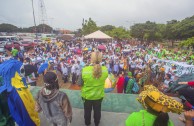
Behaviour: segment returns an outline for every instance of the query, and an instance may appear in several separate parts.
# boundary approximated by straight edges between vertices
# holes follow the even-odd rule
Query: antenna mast
[[[42,29],[41,30],[43,34],[45,31],[45,26],[43,25],[47,24],[47,15],[45,6],[44,1],[45,0],[39,0],[39,18],[40,22],[39,20],[40,24],[42,24]]]

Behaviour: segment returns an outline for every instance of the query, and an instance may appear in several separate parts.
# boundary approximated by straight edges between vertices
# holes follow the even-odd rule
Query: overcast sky
[[[83,18],[87,20],[90,16],[96,22],[98,26],[106,25],[108,24],[118,26],[123,26],[127,28],[131,25],[135,23],[139,23],[144,22],[148,20],[157,22],[158,23],[165,23],[170,20],[175,19],[180,20],[190,16],[194,15],[194,0],[44,0],[48,21],[46,22],[50,25],[55,28],[62,28],[71,30],[75,30],[82,27],[81,26]],[[10,23],[20,27],[28,27],[34,25],[33,20],[31,0],[0,0],[0,23]],[[41,19],[39,18],[41,14],[39,7],[39,0],[34,0],[34,3],[36,19],[37,24],[39,24]]]

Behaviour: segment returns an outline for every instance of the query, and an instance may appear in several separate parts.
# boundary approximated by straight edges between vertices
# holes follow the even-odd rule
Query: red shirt
[[[188,83],[189,86],[194,86],[194,81],[191,81],[189,82]]]
[[[119,93],[123,93],[124,85],[124,81],[125,81],[123,76],[121,77],[119,77],[117,84],[117,92]]]

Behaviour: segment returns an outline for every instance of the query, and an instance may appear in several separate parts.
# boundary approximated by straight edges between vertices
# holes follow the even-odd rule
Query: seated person
[[[125,123],[126,125],[127,126],[172,126],[174,125],[172,121],[169,118],[168,112],[172,112],[180,114],[183,110],[183,105],[175,100],[166,95],[165,95],[162,93],[155,87],[151,85],[147,85],[145,86],[144,87],[144,91],[141,92],[137,100],[142,104],[145,109],[146,110],[141,110],[138,112],[134,112],[131,114],[130,114]]]

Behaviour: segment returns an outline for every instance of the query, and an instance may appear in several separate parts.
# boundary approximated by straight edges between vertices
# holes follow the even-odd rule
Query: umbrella
[[[88,48],[85,48],[82,50],[87,51],[88,51]]]
[[[34,72],[35,73],[37,73],[37,68],[35,66],[28,64],[26,65],[24,65],[25,76],[28,76]]]
[[[88,51],[92,51],[92,48],[88,48]]]
[[[46,62],[47,63],[42,64],[39,68],[38,70],[38,74],[42,74],[49,66],[50,65]]]
[[[100,45],[99,44],[98,49],[102,50],[106,50],[106,47],[104,45]]]

